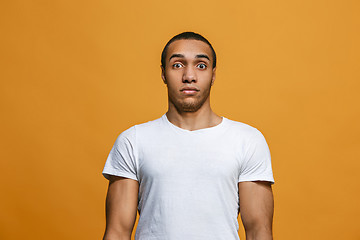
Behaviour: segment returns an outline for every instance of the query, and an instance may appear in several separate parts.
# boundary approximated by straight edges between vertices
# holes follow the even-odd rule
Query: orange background
[[[160,117],[167,109],[166,88],[160,77],[160,52],[167,41],[175,34],[189,30],[201,33],[211,41],[218,55],[217,79],[212,92],[212,108],[220,115],[255,126],[265,135],[271,150],[276,183],[274,187],[275,201],[274,235],[277,240],[360,239],[359,223],[360,211],[359,177],[360,163],[359,135],[360,131],[359,91],[360,83],[360,4],[358,0],[348,1],[314,0],[290,1],[140,1],[13,1],[0,2],[1,45],[0,49],[1,111],[0,239],[8,240],[19,239],[101,239],[105,226],[104,205],[107,183],[101,172],[107,156],[118,134],[132,125]]]

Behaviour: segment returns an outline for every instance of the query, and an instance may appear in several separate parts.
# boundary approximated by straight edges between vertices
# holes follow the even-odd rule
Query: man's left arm
[[[271,183],[266,181],[247,181],[238,183],[239,191],[240,212],[242,221],[245,229],[246,236],[246,240],[272,240],[272,226],[274,207],[273,193],[272,192]]]

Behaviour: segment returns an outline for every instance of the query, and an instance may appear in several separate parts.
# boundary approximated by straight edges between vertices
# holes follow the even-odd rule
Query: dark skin
[[[196,40],[179,40],[170,44],[167,52],[166,67],[162,67],[162,78],[168,89],[168,109],[167,116],[170,122],[184,129],[193,130],[212,127],[220,123],[223,120],[211,110],[210,103],[210,90],[215,80],[216,69],[212,67],[212,55],[210,47],[206,43]],[[272,224],[274,204],[272,189],[269,182],[258,181],[238,183],[240,210],[241,217],[245,230],[247,240],[272,240]],[[138,182],[134,180],[114,176],[110,179],[106,203],[106,228],[104,240],[130,240],[136,217],[139,186]],[[182,90],[187,87],[196,89],[196,91]]]
[[[247,240],[272,240],[272,224],[274,205],[273,195],[271,185],[269,182],[257,181],[252,182],[242,182],[238,183],[239,189],[240,211],[241,217],[245,230]]]
[[[138,196],[139,186],[138,182],[134,180],[115,176],[111,176],[109,183],[107,196],[106,201],[106,228],[103,240],[130,240],[132,231],[135,223],[137,212]]]

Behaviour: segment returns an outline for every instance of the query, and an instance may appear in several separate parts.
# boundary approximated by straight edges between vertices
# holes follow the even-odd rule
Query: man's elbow
[[[254,222],[248,224],[245,226],[246,238],[248,240],[272,240],[273,238],[272,228],[272,224],[268,222],[258,221],[252,221]]]
[[[104,235],[103,240],[131,240],[131,233],[127,232],[110,231],[106,231]]]

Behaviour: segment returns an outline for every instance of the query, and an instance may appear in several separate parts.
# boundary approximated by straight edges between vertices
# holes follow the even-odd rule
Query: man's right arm
[[[136,180],[120,177],[110,176],[108,191],[106,199],[106,228],[103,240],[130,240],[132,231],[135,223],[137,213],[139,184]]]

